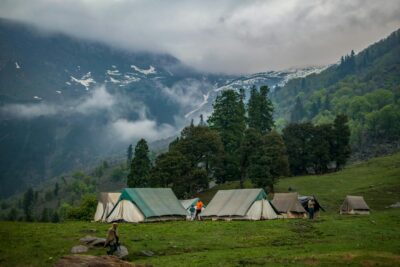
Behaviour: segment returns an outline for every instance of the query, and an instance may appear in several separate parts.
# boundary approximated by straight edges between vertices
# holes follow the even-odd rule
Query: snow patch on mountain
[[[42,98],[38,96],[37,96],[32,97],[36,100],[42,100]]]
[[[15,62],[15,65],[16,69],[20,69],[21,68],[19,64],[17,63],[19,62]]]
[[[153,74],[157,73],[155,69],[151,64],[149,67],[149,69],[142,69],[134,65],[131,65],[131,69],[132,68],[136,71],[145,75]]]
[[[109,75],[116,76],[120,76],[121,74],[118,69],[114,69],[116,70],[108,70],[105,72]]]
[[[70,76],[71,80],[72,81],[76,83],[80,84],[86,88],[88,91],[91,84],[95,84],[96,82],[91,76],[91,72],[88,72],[79,79],[72,76]]]
[[[56,92],[57,94],[61,94],[62,92],[58,90]]]
[[[194,113],[198,111],[204,106],[208,103],[209,95],[210,97],[210,92],[206,93],[208,94],[203,94],[203,102],[199,104],[197,108],[191,111],[186,114],[185,115],[186,120],[188,118]]]

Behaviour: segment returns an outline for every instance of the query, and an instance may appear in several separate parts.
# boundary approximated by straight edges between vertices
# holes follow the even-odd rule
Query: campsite
[[[290,185],[304,194],[315,194],[325,210],[315,222],[304,219],[285,219],[250,221],[182,221],[133,224],[129,223],[120,223],[121,242],[131,251],[128,260],[136,264],[160,266],[263,266],[267,265],[278,266],[336,266],[340,265],[359,266],[395,266],[399,261],[400,235],[398,230],[400,226],[400,210],[395,208],[387,208],[398,200],[400,169],[399,161],[400,153],[392,156],[381,157],[362,163],[351,165],[344,171],[318,177],[312,176],[301,176],[282,180],[277,186],[277,190],[285,192]],[[71,247],[80,243],[79,239],[87,235],[104,236],[110,224],[89,222],[76,222],[71,221],[57,224],[48,223],[0,222],[0,233],[2,237],[0,243],[0,265],[6,262],[11,266],[51,266],[62,256],[68,254]],[[339,215],[339,208],[347,194],[362,194],[372,210],[369,216]],[[209,199],[219,188],[224,190],[237,187],[238,183],[229,183],[217,187],[203,195],[204,199]],[[105,248],[89,250],[91,255],[104,255]],[[143,251],[152,251],[154,256],[146,256]],[[348,179],[358,174],[354,182]],[[332,184],[342,185],[332,190]],[[313,183],[314,179],[321,182]]]

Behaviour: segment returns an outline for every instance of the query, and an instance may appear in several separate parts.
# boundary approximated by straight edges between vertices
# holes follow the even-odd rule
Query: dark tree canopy
[[[151,163],[149,157],[149,149],[147,143],[144,139],[140,139],[135,148],[134,157],[132,160],[129,173],[127,182],[129,187],[142,187],[148,185],[148,178],[150,171],[151,167]]]

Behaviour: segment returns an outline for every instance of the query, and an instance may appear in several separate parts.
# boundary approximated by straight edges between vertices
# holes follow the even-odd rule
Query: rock
[[[68,255],[62,257],[53,267],[141,267],[138,265],[132,264],[121,260],[116,257],[112,256],[102,256],[82,255]]]
[[[80,253],[84,253],[88,251],[88,247],[81,245],[76,246],[72,247],[71,252],[71,253],[76,254]]]
[[[119,246],[117,250],[114,254],[116,256],[121,259],[126,258],[129,254],[128,249],[124,246]]]
[[[106,241],[106,239],[104,238],[96,238],[96,239],[88,243],[88,245],[92,247],[95,246],[104,246],[104,245]]]
[[[85,236],[87,237],[82,238],[79,240],[80,242],[88,244],[88,243],[92,242],[97,239],[97,237],[89,236]]]
[[[391,208],[400,208],[400,202],[397,202],[389,206]]]
[[[154,252],[145,250],[142,250],[141,253],[146,256],[150,257],[154,255]]]

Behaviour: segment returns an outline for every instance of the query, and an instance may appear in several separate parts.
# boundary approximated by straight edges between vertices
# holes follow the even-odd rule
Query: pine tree
[[[34,192],[32,188],[29,188],[25,193],[23,199],[23,208],[25,215],[25,220],[28,221],[33,221],[33,212],[34,196]]]
[[[301,97],[297,97],[295,101],[295,104],[291,112],[291,121],[292,123],[296,123],[301,121],[305,115],[305,110],[302,102],[300,98]]]
[[[50,220],[50,213],[48,208],[44,208],[42,211],[42,213],[40,219],[41,222],[49,222]]]
[[[58,196],[59,190],[59,186],[58,182],[56,182],[54,190],[54,195],[57,196]]]
[[[270,159],[269,166],[270,166],[269,171],[272,178],[268,180],[272,182],[269,185],[271,191],[273,192],[273,186],[278,180],[278,178],[289,175],[289,167],[288,156],[286,151],[286,147],[284,142],[282,136],[275,131],[272,131],[264,136],[263,138],[265,150],[265,154],[268,155],[269,161]]]
[[[243,100],[243,96],[232,90],[225,90],[217,97],[213,106],[214,110],[208,121],[209,127],[217,131],[221,137],[225,152],[224,161],[224,177],[220,177],[220,181],[233,180],[237,179],[237,175],[239,172],[239,165],[240,157],[238,153],[245,128],[246,128],[245,115],[245,110]]]
[[[252,128],[248,128],[245,132],[241,145],[240,150],[240,188],[243,188],[244,181],[248,176],[248,171],[249,167],[253,164],[256,156],[256,151],[262,147],[261,134],[256,129]]]
[[[149,149],[147,143],[144,139],[140,139],[135,148],[134,157],[131,163],[131,167],[128,176],[128,187],[141,187],[146,186],[148,182],[148,178],[151,167],[151,163],[149,157]]]
[[[271,101],[268,96],[269,92],[269,90],[268,86],[262,86],[260,89],[260,114],[261,118],[260,123],[260,129],[261,133],[265,133],[271,131],[274,125],[273,114],[273,105]]]
[[[127,166],[129,167],[131,163],[133,154],[133,148],[131,143],[128,147],[127,152]]]
[[[350,141],[350,129],[348,125],[348,117],[344,114],[336,116],[334,123],[334,143],[333,147],[334,151],[334,157],[336,161],[337,170],[340,170],[346,164],[347,160],[350,156],[351,152]]]
[[[261,117],[260,108],[260,95],[255,86],[253,86],[250,91],[250,96],[249,100],[247,104],[248,124],[249,128],[257,129],[257,130],[261,131],[260,126]]]

